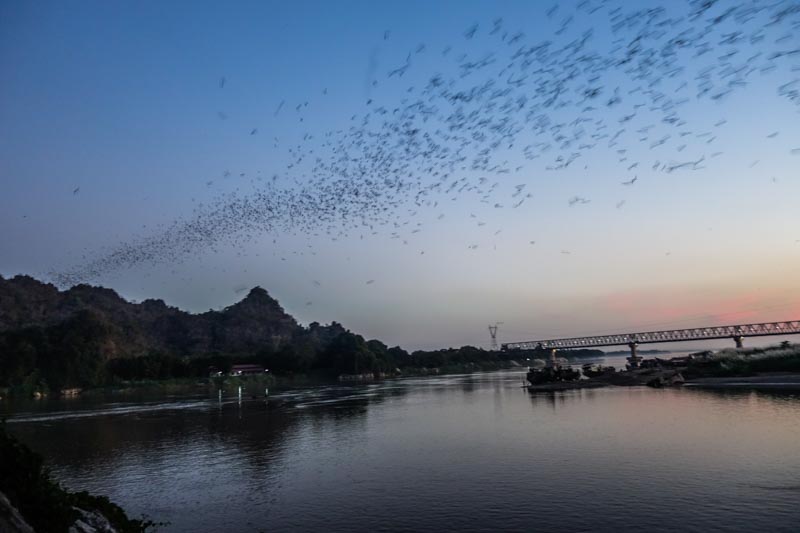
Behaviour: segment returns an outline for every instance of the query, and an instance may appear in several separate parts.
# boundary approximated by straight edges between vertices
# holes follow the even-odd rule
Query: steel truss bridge
[[[751,337],[800,334],[800,320],[789,321],[695,328],[645,332],[580,337],[505,343],[501,345],[503,351],[514,350],[557,349],[585,348],[624,345],[630,346],[632,357],[636,358],[635,347],[640,344],[679,342],[729,338],[734,340],[737,347],[742,348],[742,340],[746,337]]]

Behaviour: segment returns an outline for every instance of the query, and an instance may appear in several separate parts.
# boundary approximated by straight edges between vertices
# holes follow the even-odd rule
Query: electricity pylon
[[[499,347],[498,348],[497,338],[498,326],[504,322],[497,322],[493,325],[489,325],[488,327],[490,334],[491,339],[490,350],[493,351],[497,351]]]

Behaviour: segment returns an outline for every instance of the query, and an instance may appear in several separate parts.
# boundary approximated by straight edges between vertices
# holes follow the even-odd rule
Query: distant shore
[[[727,349],[716,352],[697,352],[684,358],[669,360],[651,359],[642,361],[648,367],[618,372],[612,372],[593,378],[532,385],[526,387],[533,392],[540,392],[615,386],[650,386],[656,388],[682,386],[710,389],[749,389],[800,390],[800,345],[784,342],[779,345],[759,348]]]
[[[768,372],[753,376],[723,377],[709,377],[692,379],[686,382],[685,386],[708,389],[734,389],[738,388],[757,389],[796,390],[800,390],[800,373],[774,372]]]
[[[703,389],[740,389],[763,390],[793,390],[800,391],[800,373],[768,372],[762,374],[751,376],[723,377],[707,377],[684,380],[679,386],[684,387]],[[527,389],[532,392],[547,392],[614,387],[647,386],[647,382],[660,376],[652,374],[645,377],[614,381],[603,379],[588,379],[571,382],[559,382],[534,385],[526,385]]]
[[[69,389],[65,391],[39,394],[34,396],[13,394],[10,388],[0,388],[0,400],[12,397],[39,400],[50,398],[59,398],[67,401],[83,396],[122,395],[133,395],[145,393],[188,394],[198,394],[225,389],[236,390],[240,385],[246,395],[265,395],[265,389],[274,392],[293,388],[320,385],[365,383],[405,377],[420,377],[503,370],[523,367],[517,361],[505,360],[493,362],[451,364],[440,367],[407,367],[392,375],[354,374],[329,375],[320,373],[302,374],[268,374],[249,376],[231,376],[160,379],[121,381],[97,387]]]

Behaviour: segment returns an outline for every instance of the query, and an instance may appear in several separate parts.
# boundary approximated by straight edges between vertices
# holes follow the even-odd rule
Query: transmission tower
[[[497,351],[499,347],[498,348],[497,338],[498,326],[504,322],[497,322],[493,325],[489,325],[488,327],[491,339],[490,350],[493,351]]]

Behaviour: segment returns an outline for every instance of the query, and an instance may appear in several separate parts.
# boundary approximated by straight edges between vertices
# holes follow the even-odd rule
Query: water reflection
[[[792,393],[631,388],[588,389],[531,394],[520,387],[523,371],[394,380],[377,384],[316,387],[280,393],[269,400],[227,397],[221,404],[213,392],[204,397],[87,404],[67,408],[22,410],[12,417],[10,428],[46,456],[57,475],[69,486],[105,493],[135,512],[172,522],[171,531],[280,530],[359,531],[437,531],[442,529],[641,530],[792,530],[800,516],[795,489],[800,472],[796,448],[800,438],[800,398]],[[545,514],[536,502],[547,502]]]

